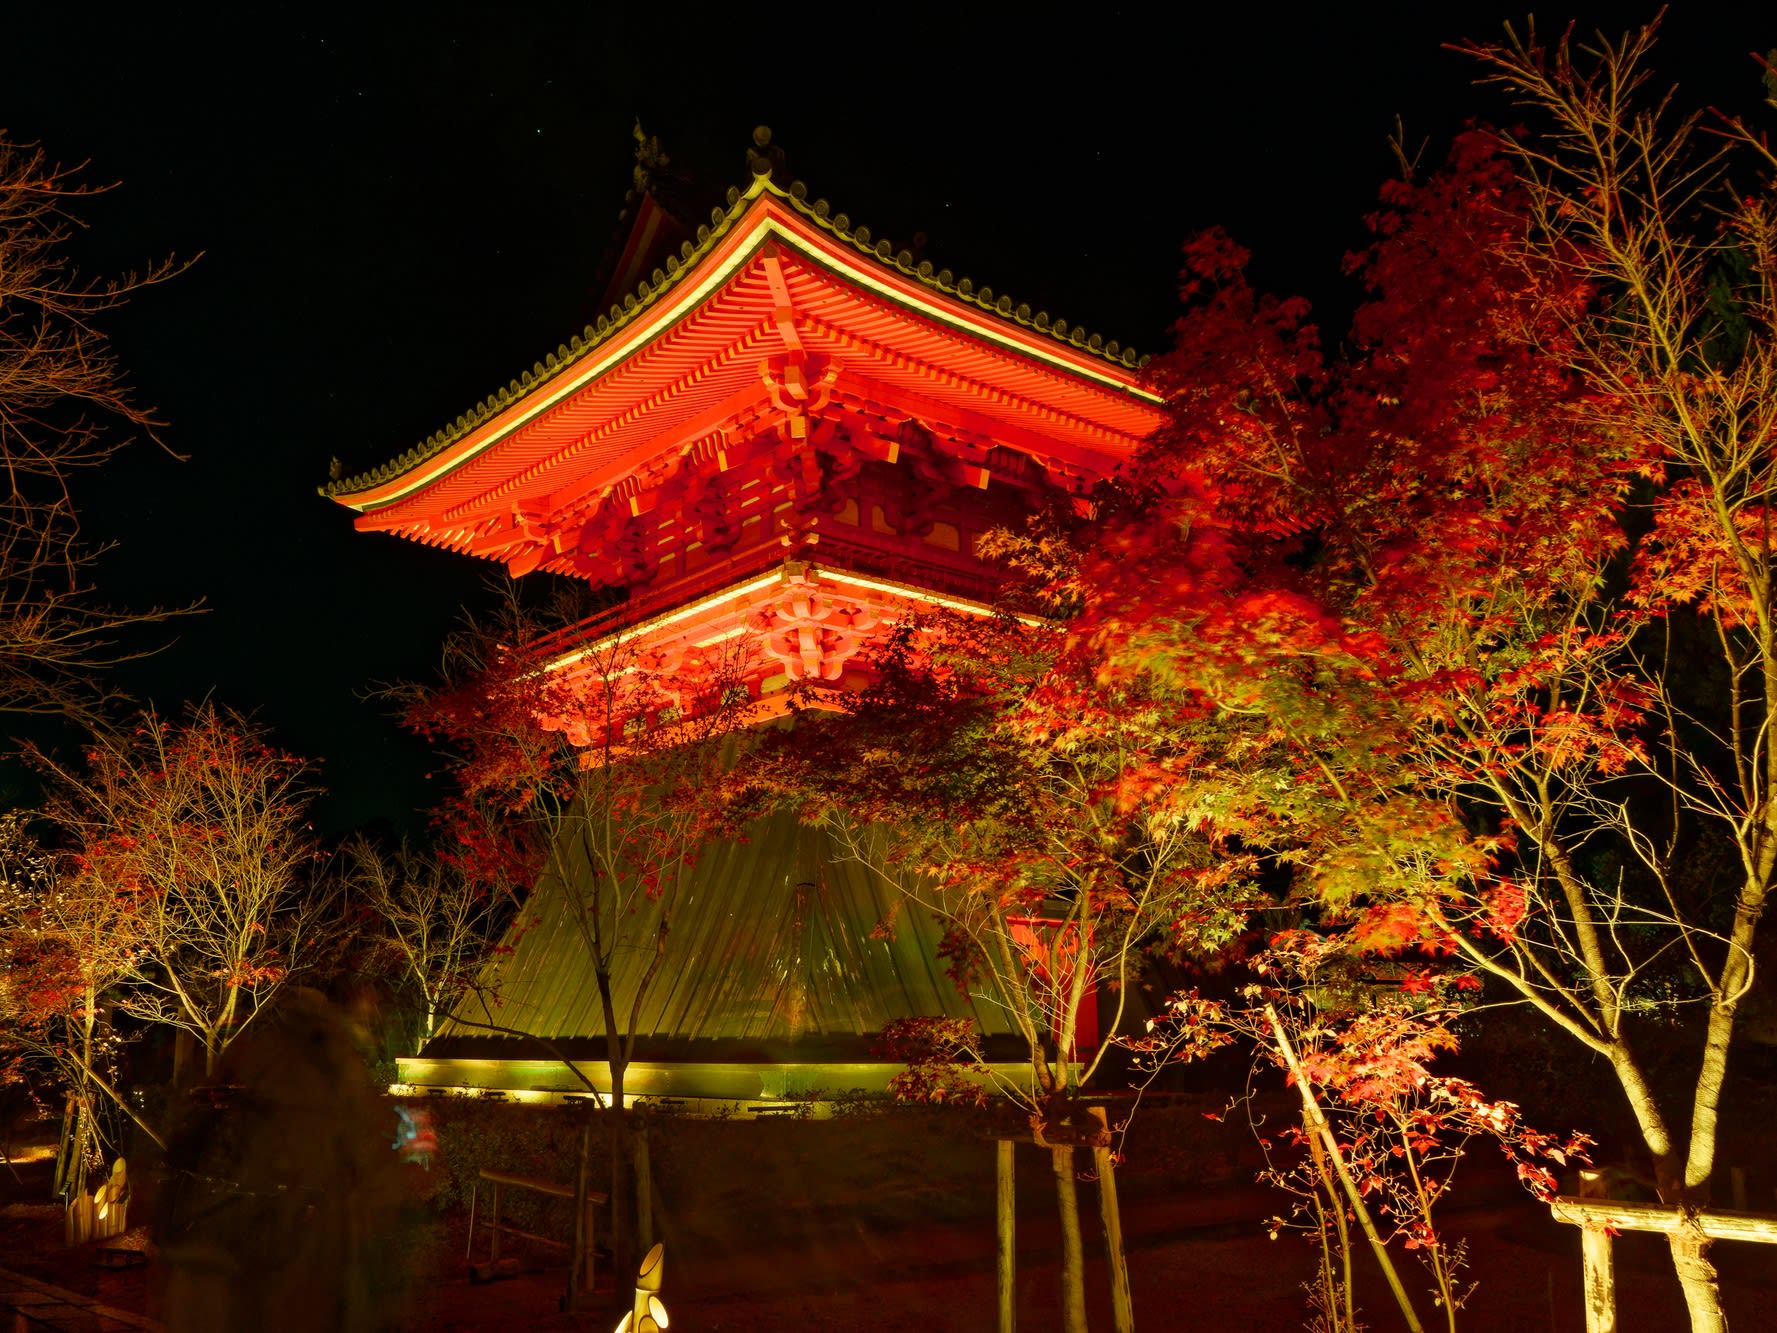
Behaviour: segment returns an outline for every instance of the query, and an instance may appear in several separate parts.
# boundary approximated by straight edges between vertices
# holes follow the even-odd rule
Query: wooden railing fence
[[[1689,1227],[1709,1239],[1777,1244],[1777,1217],[1734,1211],[1688,1210],[1673,1206],[1594,1197],[1585,1193],[1597,1173],[1581,1172],[1581,1197],[1561,1196],[1551,1202],[1551,1211],[1556,1220],[1581,1228],[1586,1333],[1617,1333],[1612,1235],[1626,1230],[1670,1234]]]

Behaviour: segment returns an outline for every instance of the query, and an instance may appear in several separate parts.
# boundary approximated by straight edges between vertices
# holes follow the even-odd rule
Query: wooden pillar
[[[1015,1209],[1014,1140],[1001,1138],[996,1145],[996,1187],[998,1320],[999,1333],[1016,1333],[1015,1250]]]
[[[1610,1232],[1601,1222],[1589,1222],[1581,1227],[1584,1301],[1587,1333],[1616,1333],[1616,1316],[1614,1298],[1614,1270]],[[1581,1198],[1603,1199],[1606,1193],[1603,1172],[1586,1167],[1578,1173]]]
[[[1615,1333],[1617,1327],[1614,1297],[1614,1281],[1611,1239],[1608,1231],[1603,1225],[1588,1225],[1581,1228],[1587,1333]]]
[[[1134,1324],[1129,1276],[1121,1229],[1112,1150],[1105,1146],[1094,1146],[1093,1151],[1098,1179],[1101,1219],[1104,1233],[1116,1333],[1134,1333]]]
[[[496,1270],[500,1255],[501,1236],[500,1225],[500,1213],[501,1183],[497,1180],[492,1183],[490,1268]]]
[[[75,1140],[76,1100],[71,1092],[64,1097],[64,1111],[58,1144],[52,1192],[59,1197],[69,1192],[77,1147]]]
[[[569,1267],[568,1288],[563,1306],[569,1311],[576,1309],[582,1294],[591,1292],[594,1287],[594,1241],[589,1194],[589,1181],[592,1123],[589,1118],[582,1127],[574,1197],[574,1222],[573,1249]]]
[[[645,1113],[637,1118],[636,1151],[636,1168],[638,1203],[637,1225],[639,1242],[645,1253],[656,1243],[653,1231],[653,1195],[652,1188],[649,1120]]]

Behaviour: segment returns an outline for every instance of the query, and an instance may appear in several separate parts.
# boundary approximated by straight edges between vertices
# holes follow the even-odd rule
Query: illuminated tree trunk
[[[1320,1252],[1320,1298],[1326,1319],[1337,1333],[1357,1333],[1358,1328],[1353,1281],[1353,1250],[1347,1216],[1337,1179],[1326,1156],[1326,1149],[1305,1105],[1300,1113],[1303,1131],[1314,1167],[1316,1187],[1312,1200],[1317,1216],[1317,1235]],[[1335,1271],[1333,1249],[1336,1236],[1338,1267]]]
[[[1709,1255],[1712,1241],[1703,1235],[1673,1232],[1669,1239],[1674,1269],[1684,1295],[1692,1333],[1726,1333],[1728,1326],[1721,1304],[1717,1271]]]
[[[1729,1047],[1741,995],[1751,985],[1752,953],[1757,926],[1764,909],[1771,870],[1767,864],[1743,884],[1725,960],[1707,1021],[1703,1057],[1693,1097],[1691,1124],[1685,1160],[1659,1172],[1662,1196],[1666,1201],[1701,1207],[1707,1204],[1717,1145],[1719,1104],[1725,1088]],[[1710,1256],[1713,1241],[1699,1233],[1680,1230],[1669,1237],[1675,1273],[1682,1288],[1694,1333],[1722,1333],[1728,1326],[1721,1307],[1718,1274]],[[1771,849],[1773,830],[1766,829],[1759,845]]]
[[[606,1111],[608,1144],[611,1163],[611,1186],[610,1193],[612,1253],[614,1271],[620,1275],[633,1269],[630,1232],[628,1140],[624,1106],[625,1086],[630,1043],[619,1030],[614,1007],[609,969],[599,966],[595,973],[604,1014],[610,1084],[610,1093]]]
[[[1635,1056],[1626,1043],[1619,1043],[1612,1055],[1613,1069],[1635,1116],[1644,1143],[1652,1158],[1658,1190],[1663,1201],[1670,1204],[1707,1203],[1707,1189],[1687,1189],[1684,1168],[1666,1120]],[[1709,1255],[1710,1239],[1677,1232],[1668,1237],[1676,1277],[1682,1289],[1693,1333],[1720,1333],[1728,1327],[1721,1309],[1718,1276]],[[1712,1159],[1713,1135],[1708,1147]],[[1707,1170],[1701,1183],[1706,1187]]]
[[[86,992],[82,1026],[82,1071],[78,1086],[79,1092],[75,1105],[76,1119],[73,1150],[74,1158],[71,1175],[72,1191],[76,1197],[84,1193],[90,1149],[94,1134],[93,1123],[93,1093],[91,1072],[93,1065],[95,1027],[97,1018],[96,996],[89,986]]]
[[[1134,1325],[1132,1299],[1122,1233],[1113,1154],[1108,1146],[1096,1146],[1092,1151],[1098,1177],[1101,1217],[1106,1243],[1107,1265],[1111,1287],[1113,1311],[1116,1333],[1133,1333]]]
[[[1573,865],[1571,851],[1559,837],[1545,836],[1537,840],[1554,868],[1574,923],[1603,1041],[1594,1045],[1606,1052],[1651,1160],[1660,1197],[1667,1204],[1702,1208],[1708,1204],[1717,1144],[1720,1101],[1725,1088],[1729,1045],[1741,995],[1750,983],[1750,959],[1772,872],[1768,853],[1742,884],[1726,956],[1712,984],[1715,996],[1705,1016],[1702,1060],[1690,1093],[1689,1127],[1674,1124],[1642,1067],[1642,1061],[1623,1028],[1623,1015],[1615,993],[1611,960],[1604,955],[1603,936],[1585,885]],[[1675,1273],[1684,1297],[1693,1333],[1722,1333],[1728,1326],[1721,1304],[1718,1274],[1710,1257],[1713,1241],[1700,1234],[1677,1232],[1668,1237]],[[1772,846],[1772,829],[1756,840],[1762,846]]]
[[[1074,1151],[1071,1146],[1055,1146],[1051,1148],[1053,1172],[1055,1176],[1062,1243],[1062,1257],[1060,1277],[1063,1324],[1066,1333],[1087,1333],[1088,1326],[1085,1307],[1083,1244],[1078,1212],[1076,1182],[1073,1161]]]
[[[52,1191],[53,1197],[61,1197],[69,1179],[73,1164],[73,1151],[77,1097],[71,1092],[64,1096],[64,1112],[62,1126],[58,1141],[56,1168],[53,1181]]]
[[[216,1076],[222,1053],[221,1031],[219,1027],[206,1027],[203,1034],[204,1076],[206,1082],[213,1082]]]

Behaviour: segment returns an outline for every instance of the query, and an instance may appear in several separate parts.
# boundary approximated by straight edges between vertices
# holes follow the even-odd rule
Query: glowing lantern
[[[659,1333],[668,1328],[669,1322],[667,1311],[659,1296],[663,1278],[663,1244],[657,1242],[647,1253],[638,1272],[632,1310],[625,1314],[613,1333]]]

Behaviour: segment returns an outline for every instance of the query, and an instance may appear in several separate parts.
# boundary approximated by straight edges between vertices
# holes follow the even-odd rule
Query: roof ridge
[[[903,246],[898,252],[887,238],[873,240],[868,226],[852,227],[847,213],[833,213],[825,198],[808,202],[806,184],[794,179],[786,190],[766,176],[767,188],[823,228],[850,242],[856,249],[934,289],[976,305],[987,312],[1048,335],[1065,344],[1130,369],[1138,368],[1151,359],[1096,333],[1089,334],[1080,326],[1072,326],[1064,319],[1052,319],[1045,310],[1032,313],[1029,303],[1014,303],[1010,295],[995,296],[991,286],[976,287],[968,277],[956,278],[951,268],[936,269],[928,259],[914,264],[912,252]]]
[[[335,478],[316,489],[321,496],[331,498],[376,486],[443,452],[540,383],[601,347],[649,308],[707,255],[762,193],[770,193],[854,249],[936,291],[974,305],[989,314],[1050,337],[1067,346],[1128,370],[1145,366],[1151,358],[1067,322],[1000,294],[923,260],[915,264],[910,249],[897,250],[887,238],[876,238],[866,225],[853,226],[848,214],[834,211],[824,198],[808,200],[808,187],[798,179],[783,187],[773,179],[774,159],[782,161],[781,150],[770,150],[770,128],[756,127],[747,160],[754,174],[746,188],[728,187],[724,205],[712,209],[709,223],[697,226],[694,241],[687,240],[605,314],[465,412],[401,454],[363,472]]]

